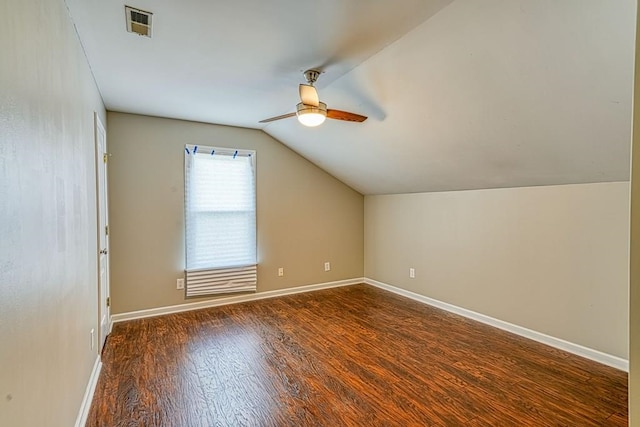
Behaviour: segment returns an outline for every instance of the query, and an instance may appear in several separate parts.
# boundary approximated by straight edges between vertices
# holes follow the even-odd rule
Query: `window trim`
[[[198,297],[223,293],[256,291],[257,281],[257,186],[256,151],[243,149],[186,144],[184,151],[184,212],[185,218],[184,222],[185,264],[185,298]],[[249,265],[218,267],[203,267],[188,269],[187,264],[188,241],[187,224],[189,216],[187,195],[188,189],[188,157],[193,156],[212,156],[220,155],[236,157],[246,157],[250,159],[253,176],[254,218],[254,230],[255,242],[253,258],[255,262]]]

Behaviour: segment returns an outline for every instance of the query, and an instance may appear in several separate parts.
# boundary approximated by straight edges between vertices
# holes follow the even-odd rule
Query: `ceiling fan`
[[[311,127],[317,126],[323,123],[327,118],[346,121],[359,122],[365,121],[367,117],[353,113],[339,110],[327,109],[327,105],[319,100],[318,94],[314,84],[320,75],[320,71],[311,69],[303,72],[308,84],[299,84],[299,91],[301,102],[297,104],[297,111],[295,112],[262,120],[258,123],[266,123],[291,117],[297,116],[300,123],[306,126]]]

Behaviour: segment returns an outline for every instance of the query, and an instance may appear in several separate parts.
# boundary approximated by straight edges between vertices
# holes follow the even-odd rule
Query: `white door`
[[[110,311],[109,288],[109,253],[108,218],[107,191],[107,162],[108,158],[106,142],[106,132],[96,112],[95,115],[95,138],[97,162],[97,178],[98,238],[98,269],[99,275],[98,279],[99,311],[99,331],[98,338],[99,342],[98,349],[101,354],[107,336],[110,331]]]

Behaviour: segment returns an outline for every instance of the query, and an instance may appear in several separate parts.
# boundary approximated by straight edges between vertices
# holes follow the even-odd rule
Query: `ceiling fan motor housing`
[[[314,113],[321,114],[326,116],[327,112],[327,107],[326,103],[320,102],[319,103],[318,107],[313,106],[305,104],[301,102],[297,104],[297,115]]]

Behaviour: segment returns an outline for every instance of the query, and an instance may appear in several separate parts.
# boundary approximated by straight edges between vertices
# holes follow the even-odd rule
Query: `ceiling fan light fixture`
[[[309,127],[313,127],[317,126],[321,124],[325,121],[327,113],[327,107],[325,103],[319,101],[319,105],[317,107],[309,105],[302,103],[297,103],[297,110],[296,114],[299,122],[305,126]]]

